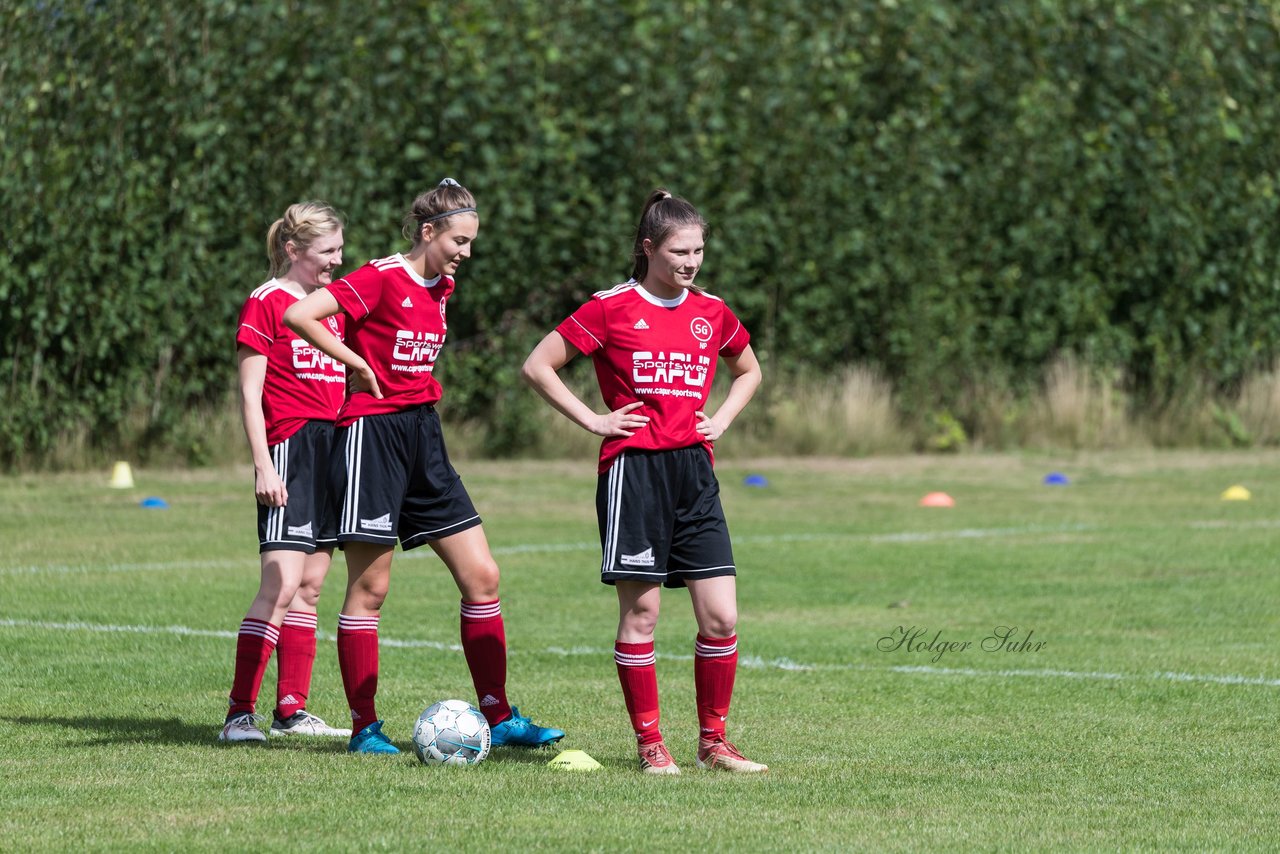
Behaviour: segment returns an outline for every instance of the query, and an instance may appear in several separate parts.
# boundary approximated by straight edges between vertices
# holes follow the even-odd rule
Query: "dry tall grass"
[[[830,378],[770,378],[751,406],[740,417],[724,445],[724,452],[734,456],[778,455],[863,456],[879,453],[901,453],[911,450],[912,438],[901,423],[892,385],[876,370],[868,366],[853,365]]]
[[[1255,445],[1271,445],[1280,444],[1280,364],[1268,371],[1250,376],[1243,382],[1236,410],[1240,420]]]
[[[1129,415],[1130,405],[1120,388],[1119,376],[1104,377],[1088,371],[1073,357],[1062,357],[1050,365],[1046,372],[1041,394],[1027,402],[1025,424],[1019,432],[1022,446],[1037,448],[1097,449],[1138,447],[1151,444],[1150,437],[1144,434]]]
[[[1125,391],[1121,375],[1092,372],[1066,356],[1049,365],[1038,393],[1019,396],[1000,383],[979,383],[965,393],[953,412],[942,411],[912,422],[903,417],[892,384],[871,366],[853,365],[830,377],[797,377],[767,372],[764,387],[716,449],[719,457],[802,456],[857,457],[946,449],[1108,450],[1159,447],[1256,447],[1280,445],[1280,365],[1246,378],[1235,396],[1216,395],[1207,383],[1189,388],[1158,411],[1140,409]],[[110,448],[88,426],[63,435],[46,459],[29,463],[31,468],[78,470],[103,467],[118,458],[149,465],[225,465],[245,462],[247,451],[234,394],[221,404],[182,413],[168,443],[148,446],[148,413],[141,412],[127,424]],[[516,456],[591,460],[601,440],[568,421],[527,390],[528,406],[506,416],[528,419],[532,438]],[[482,458],[486,446],[487,421],[451,419],[447,398],[442,410],[452,455],[461,458]],[[594,377],[585,361],[565,378],[588,405],[601,407]],[[959,441],[939,442],[939,430],[960,431]],[[728,381],[720,377],[712,400],[723,400]]]

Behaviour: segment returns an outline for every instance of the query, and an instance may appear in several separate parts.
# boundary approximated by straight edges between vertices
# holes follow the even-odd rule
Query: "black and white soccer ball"
[[[462,700],[444,700],[430,705],[419,717],[413,731],[412,739],[417,757],[426,765],[473,765],[485,760],[491,748],[491,731],[486,719],[479,710]]]

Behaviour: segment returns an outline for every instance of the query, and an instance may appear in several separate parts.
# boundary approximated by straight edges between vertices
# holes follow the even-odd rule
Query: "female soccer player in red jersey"
[[[751,399],[762,378],[747,332],[726,304],[693,284],[702,263],[706,223],[691,204],[660,189],[648,196],[637,231],[632,281],[598,293],[542,340],[525,362],[523,376],[556,409],[586,430],[602,436],[596,504],[603,552],[601,581],[616,586],[620,615],[614,655],[626,705],[638,741],[641,770],[654,774],[679,774],[660,732],[654,641],[662,587],[688,587],[697,624],[694,672],[700,736],[695,762],[700,767],[739,772],[762,772],[768,767],[745,758],[725,736],[737,662],[736,568],[712,464],[712,446]],[[556,373],[580,352],[592,357],[607,412],[601,415],[578,398]],[[723,358],[733,377],[726,399],[712,416],[705,412],[718,358]]]
[[[446,302],[455,289],[453,274],[470,255],[479,224],[474,196],[449,178],[416,199],[406,220],[406,236],[414,240],[410,252],[375,260],[289,309],[284,321],[301,336],[348,367],[350,393],[339,415],[331,488],[341,509],[337,539],[346,554],[349,579],[337,637],[339,661],[356,731],[347,749],[362,753],[398,753],[383,731],[374,706],[378,673],[378,622],[389,584],[394,545],[397,539],[406,550],[428,543],[449,569],[461,594],[461,641],[482,711],[491,725],[493,745],[546,746],[564,737],[563,731],[537,726],[508,703],[506,692],[506,641],[498,593],[499,573],[474,506],[449,460],[434,405],[443,393],[432,372],[446,335]],[[339,313],[346,318],[346,340],[338,340],[324,322]]]
[[[325,518],[327,482],[335,419],[344,395],[344,366],[298,338],[281,320],[287,308],[332,280],[332,273],[342,262],[343,226],[340,216],[323,201],[292,204],[268,230],[267,245],[272,278],[252,292],[242,308],[237,336],[242,418],[254,464],[261,566],[260,588],[239,628],[229,711],[219,740],[230,742],[265,742],[253,714],[264,670],[274,648],[278,659],[277,703],[270,731],[275,736],[292,734],[350,736],[350,729],[334,729],[305,709],[316,651],[317,600],[329,567],[335,534],[332,518]],[[331,333],[342,336],[341,318],[332,320]]]

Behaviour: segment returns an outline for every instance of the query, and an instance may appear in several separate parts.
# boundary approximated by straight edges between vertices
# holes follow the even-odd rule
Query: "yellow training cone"
[[[114,464],[110,485],[112,488],[121,489],[130,489],[134,487],[134,482],[130,467],[128,463],[123,461],[119,461]]]
[[[589,771],[596,770],[602,767],[599,763],[582,750],[572,749],[562,752],[547,763],[551,767],[574,771]]]
[[[1221,495],[1221,499],[1227,501],[1246,501],[1251,499],[1251,494],[1249,490],[1241,485],[1233,485],[1224,491]]]

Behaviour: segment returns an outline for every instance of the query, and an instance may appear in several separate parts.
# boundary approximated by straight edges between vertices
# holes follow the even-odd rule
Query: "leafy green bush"
[[[447,400],[464,418],[496,420],[491,452],[517,452],[529,442],[516,366],[538,337],[593,291],[626,278],[633,223],[646,190],[661,183],[698,204],[713,225],[704,281],[744,316],[767,368],[830,372],[852,363],[876,365],[893,383],[906,418],[961,411],[958,398],[984,381],[1027,391],[1062,353],[1130,378],[1132,397],[1158,410],[1195,377],[1229,388],[1278,355],[1280,290],[1277,286],[1280,40],[1272,3],[1176,4],[1155,0],[1016,0],[1008,3],[757,0],[435,3],[160,0],[144,4],[19,0],[0,13],[0,200],[7,215],[0,264],[0,457],[5,465],[44,465],[59,436],[88,428],[99,447],[189,445],[181,414],[222,401],[232,381],[235,309],[267,270],[261,246],[267,225],[293,200],[324,197],[348,213],[347,266],[400,249],[399,214],[415,194],[449,173],[478,193],[484,225],[450,312],[452,361],[441,365]]]

